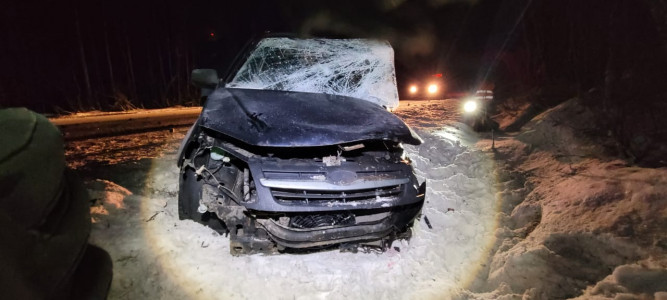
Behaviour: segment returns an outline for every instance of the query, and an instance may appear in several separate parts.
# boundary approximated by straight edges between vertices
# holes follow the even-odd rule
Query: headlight
[[[412,85],[411,87],[410,85],[409,92],[412,94],[416,93],[418,90],[417,86],[416,85]]]
[[[438,90],[438,86],[435,84],[430,84],[428,87],[428,92],[431,94],[433,94],[437,92]]]
[[[464,107],[463,107],[465,112],[470,113],[474,112],[477,110],[478,106],[477,102],[473,100],[469,100],[464,103]]]

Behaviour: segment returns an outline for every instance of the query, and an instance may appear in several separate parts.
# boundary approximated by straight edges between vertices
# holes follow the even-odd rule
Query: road
[[[93,137],[105,136],[160,129],[183,126],[189,126],[194,123],[201,111],[201,107],[184,107],[180,108],[172,108],[149,110],[139,110],[126,112],[110,113],[86,113],[48,119],[61,129],[66,140],[70,140],[83,139]]]

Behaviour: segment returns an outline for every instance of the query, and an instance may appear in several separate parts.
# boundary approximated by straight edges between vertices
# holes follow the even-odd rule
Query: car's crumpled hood
[[[274,147],[305,147],[333,145],[368,140],[389,140],[417,145],[421,143],[421,139],[411,131],[409,127],[396,116],[378,105],[364,100],[349,97],[323,94],[266,90],[237,89],[233,88],[220,88],[208,97],[200,118],[201,126],[221,133],[251,145]]]

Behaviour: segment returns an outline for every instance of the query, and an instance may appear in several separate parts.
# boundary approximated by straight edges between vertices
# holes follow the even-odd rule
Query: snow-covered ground
[[[418,299],[449,298],[460,293],[482,267],[494,240],[496,201],[492,161],[488,155],[472,148],[475,136],[454,120],[435,113],[432,120],[418,132],[426,142],[418,147],[409,146],[406,150],[413,161],[419,178],[427,181],[427,195],[422,217],[414,226],[412,240],[396,241],[386,253],[342,253],[338,251],[327,251],[308,254],[250,255],[236,257],[230,256],[228,239],[197,223],[177,220],[178,169],[175,165],[173,146],[167,146],[163,156],[113,165],[98,175],[100,179],[88,181],[88,188],[95,202],[92,208],[93,226],[90,242],[107,250],[114,261],[114,276],[109,299],[132,299],[152,297],[171,299],[199,298],[268,299]],[[456,110],[459,102],[453,100],[438,103],[442,110]],[[409,118],[410,107],[406,105],[398,114],[414,125],[418,120]],[[413,105],[411,109],[423,110],[425,102]],[[428,119],[424,114],[414,113],[414,118]],[[95,172],[87,172],[87,177],[95,177]]]
[[[493,150],[488,134],[477,135],[460,122],[458,100],[402,102],[396,113],[420,133],[425,143],[418,147],[406,146],[419,178],[427,181],[427,195],[422,217],[415,225],[411,241],[398,241],[385,253],[341,253],[337,251],[301,254],[229,256],[228,239],[194,222],[178,220],[176,202],[178,188],[174,155],[184,129],[68,143],[68,163],[86,177],[93,201],[91,209],[94,223],[90,242],[108,250],[114,262],[114,276],[109,299],[131,299],[153,297],[176,299],[214,298],[219,299],[359,299],[559,299],[576,297],[580,299],[667,299],[667,168],[640,168],[606,153],[607,136],[592,136],[591,112],[571,100],[535,117],[518,135],[498,135]]]
[[[536,116],[517,135],[500,137],[492,151],[497,165],[499,200],[499,226],[495,234],[497,239],[485,268],[471,286],[467,297],[489,299],[563,299],[575,297],[582,299],[667,299],[667,169],[639,167],[617,157],[605,129],[595,122],[595,113],[575,99],[571,99]],[[477,143],[477,148],[491,150],[491,141],[484,139]]]

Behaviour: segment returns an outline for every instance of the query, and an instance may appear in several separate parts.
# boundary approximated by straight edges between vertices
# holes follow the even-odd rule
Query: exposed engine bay
[[[423,205],[425,184],[419,187],[399,143],[387,141],[371,141],[346,145],[301,148],[239,147],[240,141],[231,142],[208,130],[204,130],[198,133],[197,141],[190,146],[188,158],[184,158],[181,176],[182,183],[200,191],[199,203],[189,203],[198,207],[186,207],[185,202],[179,205],[180,212],[190,218],[198,218],[220,232],[229,234],[232,254],[255,253],[273,253],[279,251],[319,248],[341,244],[343,249],[355,249],[359,246],[371,246],[386,249],[396,237],[409,237],[408,227]],[[194,210],[201,216],[187,215]]]

